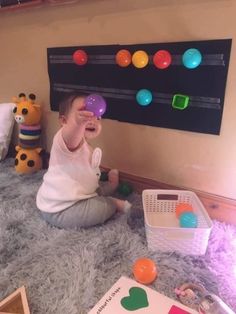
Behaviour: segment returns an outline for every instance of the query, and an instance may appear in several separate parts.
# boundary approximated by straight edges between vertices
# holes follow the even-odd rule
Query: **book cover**
[[[125,277],[121,277],[93,308],[88,314],[126,314],[130,313],[139,314],[198,314],[195,310],[189,308],[175,300],[171,299],[160,293],[131,279]]]

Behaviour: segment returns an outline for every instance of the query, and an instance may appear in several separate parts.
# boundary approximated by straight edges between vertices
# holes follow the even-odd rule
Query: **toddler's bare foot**
[[[115,204],[118,211],[125,213],[128,213],[130,211],[132,204],[126,200],[123,200],[111,197],[111,198]]]
[[[108,181],[110,185],[114,190],[114,192],[117,188],[119,184],[119,171],[117,169],[113,169],[109,171],[108,176]]]

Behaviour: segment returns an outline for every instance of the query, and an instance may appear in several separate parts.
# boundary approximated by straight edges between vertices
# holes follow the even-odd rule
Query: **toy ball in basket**
[[[179,223],[181,227],[186,228],[196,228],[198,224],[198,219],[197,215],[193,212],[193,208],[190,204],[186,203],[181,203],[177,204],[175,209],[176,217],[179,218]]]
[[[158,250],[166,252],[178,251],[184,254],[197,255],[204,255],[206,251],[210,234],[212,227],[212,222],[205,208],[195,193],[187,190],[144,190],[142,194],[142,199],[144,211],[146,235],[149,249],[154,250]]]

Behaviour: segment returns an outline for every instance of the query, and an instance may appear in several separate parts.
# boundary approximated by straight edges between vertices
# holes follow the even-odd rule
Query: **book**
[[[122,276],[111,288],[90,311],[88,314],[126,314],[130,313],[139,314],[198,314],[195,310],[191,309],[177,301],[170,298],[160,293],[129,278]]]

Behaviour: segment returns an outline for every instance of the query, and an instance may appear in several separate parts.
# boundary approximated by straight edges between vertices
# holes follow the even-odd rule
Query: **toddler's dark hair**
[[[63,116],[67,116],[72,106],[72,104],[76,98],[84,98],[88,96],[84,93],[72,92],[68,94],[62,99],[62,100],[59,105],[59,117]]]

